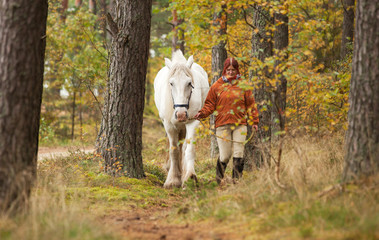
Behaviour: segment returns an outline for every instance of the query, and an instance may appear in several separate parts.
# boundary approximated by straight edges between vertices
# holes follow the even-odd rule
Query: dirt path
[[[115,230],[121,235],[123,239],[127,239],[166,240],[177,240],[181,239],[186,240],[210,240],[243,239],[228,227],[220,226],[223,224],[217,223],[203,222],[194,224],[173,222],[169,220],[169,212],[171,207],[166,208],[158,207],[157,208],[143,209],[137,209],[128,211],[124,210],[107,213],[100,218],[99,221]],[[67,156],[71,153],[79,150],[87,153],[95,151],[93,147],[82,148],[64,147],[55,147],[51,148],[47,147],[40,147],[38,151],[38,161],[42,161],[45,159],[63,156]]]
[[[86,153],[90,153],[94,151],[94,148],[92,147],[39,147],[38,152],[38,161],[40,161],[48,158],[61,157],[68,156],[71,152],[82,151]]]
[[[241,239],[241,237],[232,232],[227,232],[231,229],[221,228],[217,224],[209,223],[203,223],[205,222],[194,224],[182,223],[173,223],[168,220],[168,214],[169,210],[156,208],[157,209],[144,210],[126,211],[116,212],[105,215],[101,218],[101,222],[113,228],[127,239],[166,240],[177,240],[181,239],[186,240],[206,240]]]

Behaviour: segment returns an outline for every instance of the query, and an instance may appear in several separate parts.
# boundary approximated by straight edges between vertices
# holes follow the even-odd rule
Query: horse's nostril
[[[180,121],[186,121],[188,117],[188,113],[186,112],[177,112],[176,114],[176,118]]]

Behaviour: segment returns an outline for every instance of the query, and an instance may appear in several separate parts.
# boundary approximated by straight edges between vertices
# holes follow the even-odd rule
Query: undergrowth
[[[186,202],[173,211],[171,221],[187,221],[192,222],[211,221],[218,222],[217,226],[224,226],[240,233],[241,239],[301,239],[305,238],[316,239],[379,239],[378,225],[379,219],[379,176],[374,176],[359,182],[343,185],[343,188],[327,188],[331,186],[339,186],[344,163],[342,150],[343,142],[341,136],[318,138],[312,137],[303,137],[295,139],[288,138],[285,144],[280,176],[285,189],[279,187],[274,180],[275,170],[273,165],[257,168],[250,172],[245,172],[243,179],[236,184],[230,179],[231,174],[230,170],[232,163],[228,164],[227,179],[226,183],[219,187],[214,187],[211,178],[214,178],[215,171],[214,162],[205,161],[199,165],[198,173],[207,187],[195,188],[190,188],[186,190],[189,197]]]
[[[339,186],[344,163],[343,156],[343,136],[338,136],[320,138],[305,136],[285,140],[280,176],[284,189],[276,185],[274,164],[268,165],[245,172],[243,178],[235,184],[231,178],[231,161],[227,167],[225,184],[218,186],[215,180],[215,160],[209,159],[209,139],[205,137],[199,139],[196,144],[197,161],[195,166],[199,183],[189,180],[183,189],[171,189],[167,190],[162,187],[166,176],[163,166],[168,158],[168,145],[162,126],[155,120],[151,120],[149,128],[144,128],[143,156],[146,179],[134,179],[112,176],[103,173],[99,156],[74,151],[70,156],[46,160],[39,162],[37,183],[33,190],[28,213],[17,217],[1,217],[0,222],[0,239],[119,239],[118,234],[112,231],[112,227],[99,224],[99,217],[110,212],[171,207],[171,213],[166,220],[172,223],[181,223],[200,224],[204,222],[211,223],[212,231],[229,232],[237,233],[240,239],[379,239],[379,232],[377,227],[379,220],[379,176],[374,176],[358,183],[349,183],[340,188],[328,188],[332,186]]]

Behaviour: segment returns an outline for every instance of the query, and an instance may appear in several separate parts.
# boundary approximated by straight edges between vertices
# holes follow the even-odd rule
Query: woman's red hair
[[[237,74],[240,74],[239,69],[239,65],[237,61],[238,60],[236,60],[233,58],[227,58],[224,63],[224,67],[223,70],[222,75],[226,75],[226,69],[231,65],[237,70]]]

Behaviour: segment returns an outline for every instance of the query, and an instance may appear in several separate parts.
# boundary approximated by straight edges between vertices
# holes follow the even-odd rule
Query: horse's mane
[[[174,52],[172,58],[172,66],[169,73],[168,78],[169,79],[175,75],[182,72],[183,73],[188,76],[188,77],[193,78],[193,76],[192,72],[186,65],[187,61],[180,50]]]
[[[168,79],[169,79],[174,76],[178,74],[179,73],[183,73],[188,76],[188,77],[193,78],[193,76],[192,72],[186,65],[181,63],[180,64],[176,63],[178,64],[174,64],[170,70],[168,77]]]
[[[172,62],[173,64],[180,63],[185,64],[186,62],[186,60],[182,52],[183,51],[178,50],[174,52],[172,56]]]

